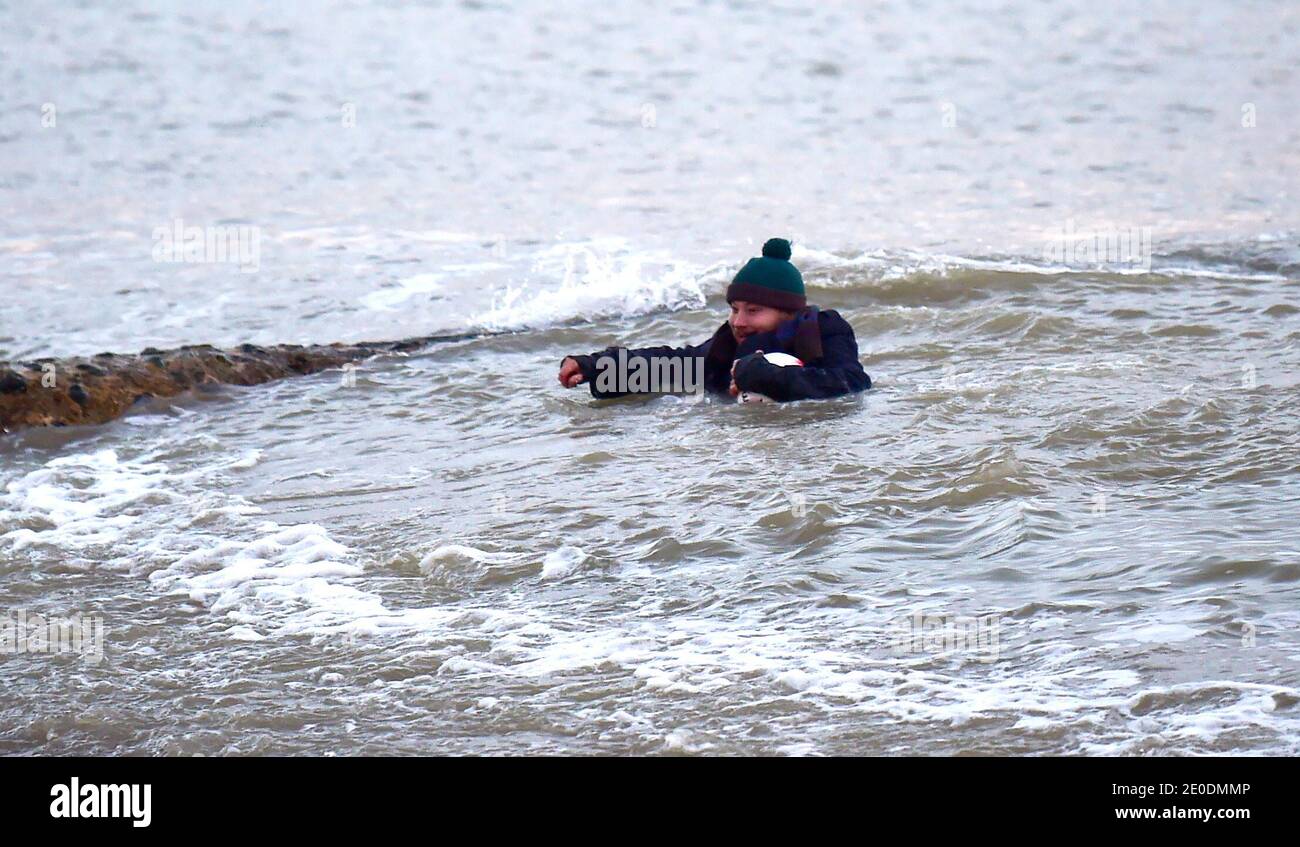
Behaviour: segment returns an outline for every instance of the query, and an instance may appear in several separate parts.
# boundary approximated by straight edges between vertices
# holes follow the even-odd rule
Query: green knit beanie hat
[[[763,245],[761,257],[752,258],[740,269],[727,289],[726,296],[728,303],[739,300],[755,303],[786,311],[798,311],[806,306],[805,286],[799,270],[790,263],[791,245],[787,239],[771,238]]]

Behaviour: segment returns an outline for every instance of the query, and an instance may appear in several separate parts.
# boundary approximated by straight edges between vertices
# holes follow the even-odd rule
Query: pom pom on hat
[[[762,248],[762,256],[777,259],[789,261],[792,254],[792,247],[788,240],[781,238],[771,238],[765,242]]]

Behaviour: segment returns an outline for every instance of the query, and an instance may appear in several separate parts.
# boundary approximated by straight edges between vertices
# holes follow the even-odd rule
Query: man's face
[[[793,317],[793,313],[737,299],[730,304],[731,311],[728,323],[737,342],[743,342],[748,336],[758,333],[774,331],[782,322]]]

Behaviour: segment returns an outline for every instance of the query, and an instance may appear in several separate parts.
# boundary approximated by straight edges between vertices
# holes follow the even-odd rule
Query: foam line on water
[[[656,311],[703,307],[706,298],[700,281],[707,269],[660,252],[635,249],[625,240],[610,238],[586,242],[559,244],[544,249],[535,256],[525,280],[509,285],[495,297],[490,309],[471,318],[469,324],[489,330],[505,330],[544,327],[578,319],[634,316]]]
[[[14,553],[36,545],[57,550],[79,550],[114,542],[141,519],[141,514],[149,505],[181,501],[182,496],[168,487],[169,472],[162,463],[122,461],[113,449],[102,449],[53,459],[43,466],[7,483],[0,497],[0,538]]]
[[[124,555],[128,548],[157,561],[147,578],[153,590],[200,604],[219,620],[231,642],[255,642],[295,635],[321,639],[391,638],[426,642],[439,660],[437,675],[492,683],[526,679],[558,688],[596,673],[619,673],[645,696],[709,695],[784,699],[831,713],[845,710],[884,715],[899,722],[959,726],[978,719],[1010,720],[1029,733],[1068,723],[1079,728],[1080,743],[1093,751],[1132,752],[1152,732],[1181,749],[1197,749],[1247,727],[1274,732],[1300,693],[1284,686],[1207,682],[1168,687],[1153,686],[1137,671],[1108,668],[1100,661],[1113,644],[1062,649],[1056,639],[1028,643],[1010,622],[1004,643],[1023,648],[1014,661],[986,665],[964,655],[888,655],[889,615],[900,610],[885,605],[846,624],[842,616],[813,608],[791,609],[776,626],[764,613],[657,615],[651,601],[612,622],[549,610],[544,593],[552,581],[580,579],[588,554],[579,548],[486,551],[464,544],[440,543],[421,561],[421,570],[455,560],[495,566],[541,562],[521,578],[537,580],[527,591],[498,594],[490,605],[467,597],[449,604],[395,608],[375,591],[361,551],[341,542],[322,524],[279,525],[233,495],[220,495],[202,505],[222,518],[208,540],[180,553],[160,547],[140,552],[141,541],[169,528],[188,527],[199,518],[186,495],[210,485],[212,475],[247,463],[224,455],[178,473],[148,454],[125,460],[112,450],[97,450],[51,460],[6,484],[0,528],[17,519],[46,521],[45,529],[10,529],[0,539],[11,550],[23,549],[32,534],[48,544],[74,546],[91,538]],[[1188,640],[1191,631],[1147,628],[1118,635],[1144,643]],[[1119,715],[1124,727],[1103,729]],[[465,651],[466,638],[484,646]]]
[[[970,271],[1052,277],[1080,274],[1102,274],[1129,277],[1153,276],[1179,278],[1187,277],[1220,279],[1227,281],[1279,281],[1287,279],[1284,275],[1245,268],[1231,269],[1218,265],[1194,263],[1187,264],[1167,263],[1158,255],[1149,257],[1149,264],[1100,263],[1096,265],[1054,263],[1026,257],[969,257],[909,250],[871,249],[848,255],[830,251],[796,245],[791,260],[800,267],[810,285],[823,288],[852,288],[866,282],[893,282],[928,276],[944,277]]]

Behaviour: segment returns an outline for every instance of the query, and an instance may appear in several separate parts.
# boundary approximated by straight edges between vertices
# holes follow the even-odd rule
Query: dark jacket
[[[683,367],[696,358],[704,358],[704,388],[711,393],[727,395],[732,377],[732,364],[736,362],[735,381],[740,390],[760,393],[778,401],[833,397],[870,389],[871,381],[858,360],[858,349],[852,327],[836,311],[807,307],[772,332],[753,334],[738,346],[728,323],[724,322],[710,339],[699,345],[676,348],[666,346],[625,350],[626,361],[639,357],[682,360]],[[578,362],[593,397],[606,398],[621,396],[624,392],[596,390],[597,359],[602,356],[618,358],[620,348],[613,347],[588,355],[570,357]],[[772,364],[756,353],[759,349],[765,353],[784,352],[799,357],[806,367],[783,367]]]

